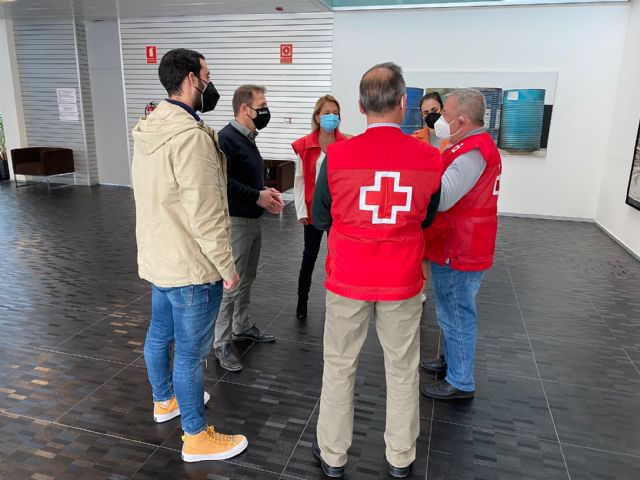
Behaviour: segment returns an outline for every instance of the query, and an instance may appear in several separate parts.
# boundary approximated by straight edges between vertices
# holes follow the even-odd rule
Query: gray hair
[[[249,84],[239,86],[235,91],[232,100],[232,104],[234,116],[238,115],[242,104],[246,104],[250,106],[253,101],[254,93],[259,93],[266,94],[266,88],[262,86]]]
[[[394,109],[399,104],[401,97],[406,93],[406,85],[402,73],[402,69],[396,63],[389,62],[373,65],[362,77],[359,87],[359,97],[362,110],[366,113],[374,113],[381,114],[386,113]]]
[[[458,102],[456,114],[466,114],[473,123],[479,126],[484,126],[484,120],[486,109],[486,103],[484,95],[479,90],[470,88],[466,88],[462,89],[455,89],[446,96],[449,98],[456,97]]]

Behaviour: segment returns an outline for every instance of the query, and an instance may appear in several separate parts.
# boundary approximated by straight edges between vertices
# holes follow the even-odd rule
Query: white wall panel
[[[333,13],[312,13],[307,14],[251,15],[168,18],[120,19],[120,26],[128,125],[129,134],[143,113],[145,105],[150,101],[159,102],[167,96],[159,82],[156,65],[146,65],[145,49],[146,45],[155,45],[158,51],[158,62],[166,51],[179,47],[197,50],[203,54],[212,73],[212,81],[222,96],[215,111],[203,116],[206,123],[218,130],[225,126],[232,117],[231,101],[234,90],[241,84],[248,83],[263,85],[267,88],[267,98],[272,114],[271,123],[258,135],[257,142],[265,159],[295,159],[290,143],[310,131],[311,114],[317,98],[331,92]],[[279,45],[293,43],[293,64],[280,64]],[[291,124],[285,123],[285,118],[291,118]]]
[[[559,72],[547,157],[504,155],[498,209],[502,213],[593,219],[597,208],[603,161],[607,152],[608,128],[612,119],[628,24],[630,4],[610,5],[471,8],[357,12],[334,12],[334,43],[333,85],[337,97],[341,102],[344,131],[355,134],[365,129],[365,120],[357,108],[359,78],[369,68],[379,62],[394,61],[407,71],[470,72]]]
[[[27,146],[52,146],[70,148],[74,151],[75,177],[76,183],[87,185],[96,184],[98,179],[94,132],[88,69],[84,23],[61,19],[53,20],[29,21],[25,20],[15,21],[13,27],[18,73],[26,134]],[[76,90],[76,100],[79,114],[78,121],[61,121],[58,109],[57,88],[71,88]]]

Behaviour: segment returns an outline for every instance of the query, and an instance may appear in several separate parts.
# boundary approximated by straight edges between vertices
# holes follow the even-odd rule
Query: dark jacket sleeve
[[[220,135],[219,138],[220,149],[224,152],[227,159],[227,172],[228,180],[227,189],[228,197],[233,201],[237,201],[245,203],[254,202],[254,203],[258,201],[260,195],[260,191],[240,182],[233,177],[236,175],[235,169],[237,162],[233,162],[234,154],[234,149],[226,136]]]
[[[437,213],[440,201],[441,188],[431,196],[429,205],[428,206],[426,219],[423,221],[421,225],[423,229],[429,227],[434,220]]]
[[[318,174],[317,178],[312,206],[312,223],[315,228],[325,231],[329,231],[332,222],[331,211],[331,206],[332,200],[328,184],[327,167],[328,160],[325,159]]]

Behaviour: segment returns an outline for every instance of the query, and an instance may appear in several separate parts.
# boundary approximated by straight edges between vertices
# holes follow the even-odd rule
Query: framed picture
[[[640,210],[640,126],[636,140],[628,188],[626,200],[627,204],[639,210]]]

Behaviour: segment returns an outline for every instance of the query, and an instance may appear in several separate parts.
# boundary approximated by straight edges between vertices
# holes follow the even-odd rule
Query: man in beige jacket
[[[234,289],[239,282],[230,245],[230,228],[226,190],[226,161],[219,148],[216,133],[204,125],[195,111],[206,112],[214,109],[220,96],[209,79],[210,73],[203,56],[196,51],[176,49],[165,53],[159,67],[159,77],[169,96],[146,119],[142,119],[133,130],[134,150],[132,173],[135,200],[139,276],[152,284],[152,316],[144,347],[144,355],[154,402],[154,421],[161,423],[181,415],[182,427],[185,433],[182,455],[183,461],[222,460],[235,456],[247,448],[247,439],[241,435],[223,435],[207,424],[204,407],[210,396],[204,392],[204,362],[212,344],[215,320],[219,311],[223,289]],[[174,362],[171,370],[171,347],[174,343]]]

